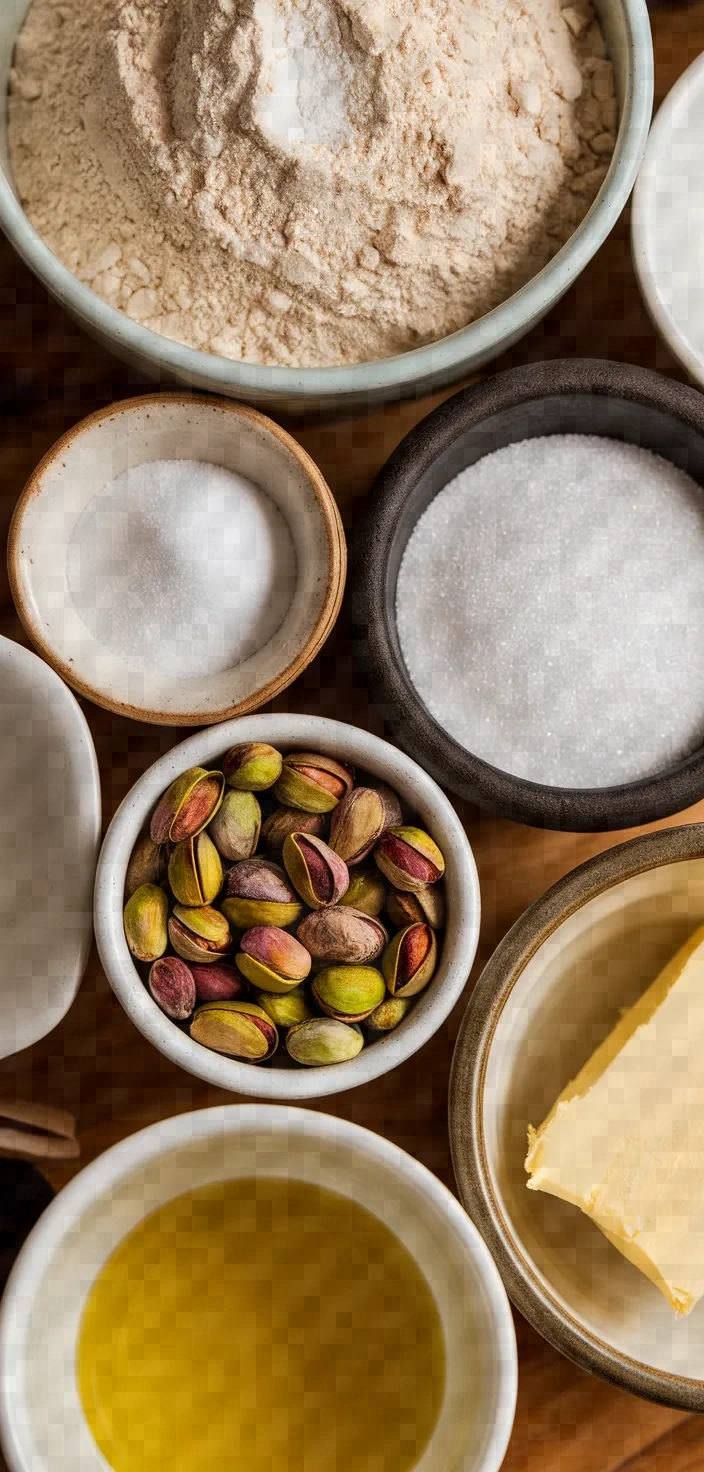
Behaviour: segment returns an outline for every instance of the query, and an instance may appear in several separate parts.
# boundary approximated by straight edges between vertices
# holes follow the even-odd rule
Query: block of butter
[[[568,1084],[539,1128],[528,1127],[527,1186],[559,1197],[583,1210],[623,1255],[657,1285],[677,1314],[688,1314],[704,1293],[704,929],[702,925],[613,1029],[576,1077]]]

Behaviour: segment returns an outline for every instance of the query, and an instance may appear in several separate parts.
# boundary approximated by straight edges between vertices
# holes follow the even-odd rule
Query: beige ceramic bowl
[[[223,400],[161,393],[118,402],[80,422],[57,442],[33,473],[17,505],[9,533],[8,564],[12,592],[20,618],[36,649],[78,693],[114,712],[145,721],[178,726],[210,724],[251,711],[284,690],[314,658],[332,630],[341,606],[346,573],[346,544],[337,505],[320,471],[299,444],[275,423],[252,409]],[[149,460],[180,459],[203,461],[237,471],[266,491],[285,519],[294,543],[297,562],[297,584],[288,613],[269,641],[245,661],[221,672],[188,679],[161,671],[157,655],[146,670],[100,645],[74,607],[68,580],[68,551],[74,529],[84,508],[112,478]]]
[[[677,1318],[658,1289],[629,1263],[581,1211],[551,1196],[527,1190],[524,1166],[527,1124],[539,1125],[568,1081],[696,927],[704,914],[704,824],[651,833],[615,848],[570,873],[523,914],[494,953],[472,997],[458,1039],[451,1082],[451,1128],[454,1166],[461,1197],[492,1251],[514,1304],[555,1347],[584,1367],[639,1395],[692,1411],[704,1412],[704,1302],[684,1318]]]

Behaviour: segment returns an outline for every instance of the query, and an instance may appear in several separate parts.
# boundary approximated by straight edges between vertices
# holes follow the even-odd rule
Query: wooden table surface
[[[478,862],[483,908],[480,954],[466,993],[447,1024],[422,1051],[390,1075],[350,1093],[310,1105],[377,1130],[419,1158],[449,1185],[453,1185],[447,1130],[447,1081],[454,1039],[469,991],[484,961],[523,908],[574,865],[628,835],[584,835],[543,832],[483,816],[468,805],[457,802]],[[93,951],[79,996],[63,1023],[38,1045],[0,1064],[0,1094],[49,1101],[78,1115],[84,1163],[125,1135],[173,1113],[234,1099],[184,1074],[160,1056],[130,1024],[110,990]],[[520,1357],[518,1413],[504,1472],[700,1472],[704,1472],[704,1419],[642,1402],[573,1367],[516,1315]],[[61,432],[100,405],[152,387],[95,345],[53,304],[6,244],[0,242],[0,536],[5,538],[15,500],[35,463]],[[630,260],[628,223],[625,217],[572,290],[533,333],[494,366],[498,369],[542,358],[589,355],[637,363],[680,378],[684,376],[655,335],[639,297]],[[346,527],[350,529],[377,471],[403,435],[450,391],[348,420],[290,427],[319,464],[339,502]],[[383,725],[352,662],[343,627],[339,626],[323,653],[272,709],[326,714],[383,732]],[[101,763],[104,825],[136,778],[187,731],[135,724],[83,703]],[[652,13],[656,58],[656,101],[660,100],[689,62],[704,49],[704,0],[683,8],[664,4]],[[12,606],[3,562],[0,572],[0,633],[26,643]],[[670,823],[704,819],[704,801]],[[57,1188],[74,1172],[64,1167],[47,1172]]]

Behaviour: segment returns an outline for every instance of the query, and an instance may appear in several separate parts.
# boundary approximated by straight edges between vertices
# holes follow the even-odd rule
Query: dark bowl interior
[[[631,443],[666,457],[704,487],[704,397],[691,388],[646,370],[615,363],[587,359],[556,361],[515,369],[451,397],[407,435],[379,474],[351,547],[348,605],[356,651],[370,683],[372,695],[401,746],[447,788],[485,809],[532,825],[574,831],[603,831],[640,825],[680,811],[704,795],[704,748],[655,776],[619,786],[574,789],[543,785],[502,771],[470,753],[437,723],[411,683],[401,652],[395,620],[396,583],[403,553],[413,528],[435,495],[453,478],[484,455],[516,441],[558,433],[593,434]]]

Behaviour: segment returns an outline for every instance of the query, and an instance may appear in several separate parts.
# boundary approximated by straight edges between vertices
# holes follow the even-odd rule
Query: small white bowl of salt
[[[228,401],[175,394],[154,394],[114,404],[79,423],[57,442],[33,473],[18,503],[9,536],[8,563],[13,597],[25,629],[37,650],[80,694],[117,713],[162,725],[210,724],[253,710],[288,686],[315,656],[336,623],[347,573],[345,538],[336,503],[318,468],[291,436],[262,414]]]

